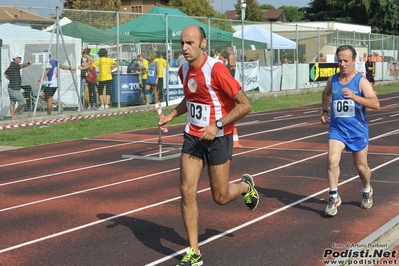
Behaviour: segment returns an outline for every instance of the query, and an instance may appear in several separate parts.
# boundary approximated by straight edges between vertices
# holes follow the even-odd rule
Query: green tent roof
[[[166,38],[166,14],[170,15],[168,18],[168,39],[173,41],[180,40],[180,35],[184,28],[190,25],[197,25],[202,27],[208,35],[208,28],[207,24],[201,22],[185,14],[178,9],[161,7],[154,7],[146,14],[141,15],[141,16],[119,26],[120,35],[125,35],[136,36],[140,38],[140,41],[149,42],[165,42]],[[210,27],[210,40],[213,41],[232,42],[232,32],[225,31],[214,27]],[[116,32],[117,28],[114,27],[107,30],[112,32]]]
[[[61,26],[62,34],[66,36],[69,36],[82,39],[82,42],[92,44],[114,44],[117,42],[117,38],[116,33],[99,29],[94,27],[77,21],[72,22],[65,25]],[[120,43],[137,43],[141,40],[133,35],[128,36],[120,35],[119,40]]]

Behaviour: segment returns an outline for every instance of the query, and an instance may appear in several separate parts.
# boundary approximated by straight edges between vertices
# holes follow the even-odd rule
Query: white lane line
[[[117,215],[104,219],[83,225],[63,231],[50,235],[36,239],[16,245],[0,250],[0,254],[1,253],[16,249],[52,238],[69,233],[107,221],[121,216],[125,216],[133,213],[169,202],[180,199],[180,196],[174,198],[154,204],[130,211]],[[328,188],[320,191],[295,202],[285,206],[270,213],[268,213],[249,222],[243,224],[199,243],[200,246],[215,240],[225,235],[238,230],[249,225],[289,208],[320,194],[328,191]],[[184,252],[187,249],[184,249],[165,257],[153,263],[157,264],[163,261],[173,258],[178,255]],[[286,167],[320,156],[327,154],[325,151],[324,153],[306,158],[299,161],[288,164],[284,167]],[[398,157],[390,161],[374,168],[370,171],[373,171],[391,163],[399,159]],[[356,176],[351,178],[340,183],[339,185],[342,185],[352,181],[359,176]],[[290,140],[282,143],[270,145],[273,146],[282,145],[286,143],[292,142],[295,140]],[[197,192],[200,193],[210,190],[210,188],[206,188]],[[313,136],[321,135],[327,132],[322,132],[324,133],[314,134]],[[282,166],[275,168],[275,170],[285,168]],[[272,168],[268,170],[263,172],[262,173],[271,172]],[[312,136],[300,138],[297,140],[308,138]],[[261,173],[257,173],[253,175],[256,176],[261,174]],[[178,169],[178,168],[174,169],[169,170],[174,171]],[[238,179],[232,182],[240,180]],[[151,265],[156,265],[154,264],[148,264]],[[261,148],[265,149],[266,147]],[[239,154],[233,155],[235,156]]]
[[[292,115],[285,115],[283,116],[275,117],[272,119],[280,119],[285,118],[292,117]]]
[[[58,196],[23,204],[9,207],[8,208],[0,209],[0,213],[9,210],[27,206],[47,201],[53,200],[83,193],[103,188],[121,184],[134,181],[159,174],[159,172],[152,174],[131,179],[110,184],[79,191]],[[130,157],[129,159],[125,159],[107,163],[104,164],[85,167],[56,173],[40,176],[27,179],[21,180],[0,184],[0,188],[2,186],[18,183],[29,181],[46,177],[53,176],[61,175],[67,173],[75,172],[103,166],[132,160]],[[293,142],[298,141],[320,135],[325,134],[324,132],[319,134],[311,135],[305,137],[279,143],[274,144],[260,148],[256,148],[252,150],[249,150],[234,154],[233,157],[269,148]],[[164,173],[178,170],[181,168],[176,168],[174,169],[168,170]],[[238,179],[234,181],[238,181]]]
[[[307,114],[320,112],[317,108],[316,110],[304,111],[303,114]]]
[[[25,164],[25,163],[38,161],[45,160],[62,157],[66,156],[73,155],[90,152],[106,149],[117,147],[134,144],[141,143],[146,143],[150,141],[154,141],[158,140],[158,137],[153,137],[155,138],[151,138],[143,140],[138,141],[134,141],[118,144],[106,146],[84,150],[67,153],[65,153],[49,156],[32,159],[20,161],[12,163],[4,164],[0,165],[0,168],[10,166],[21,164]],[[164,138],[168,138],[181,135],[183,134],[177,134],[175,135],[167,136]]]
[[[179,170],[179,168],[173,168],[175,169],[171,169],[160,172],[155,173],[142,176],[134,178],[121,181],[108,184],[91,188],[77,191],[65,194],[44,199],[13,206],[2,209],[0,209],[0,212],[3,212],[15,209],[33,205],[45,202],[59,199],[88,192],[106,188],[114,186],[121,185],[127,183],[132,182],[150,177],[157,176],[161,174],[165,174],[171,172],[173,172]]]
[[[326,188],[306,197],[284,206],[271,212],[265,214],[257,218],[235,227],[230,229],[226,231],[211,237],[205,240],[200,242],[199,245],[200,246],[204,245],[220,238],[224,236],[232,233],[246,227],[263,220],[269,217],[279,213],[287,209],[295,206],[303,202],[313,198],[323,193],[327,192],[330,188]],[[186,248],[148,264],[145,266],[153,266],[173,258],[182,254],[186,252],[187,248]],[[374,171],[398,160],[399,160],[399,157],[371,169],[371,171]],[[343,185],[352,181],[360,177],[357,175],[353,177],[340,183],[339,182],[339,186]],[[257,173],[253,176],[258,175]]]
[[[114,219],[119,217],[124,216],[154,207],[180,199],[182,197],[178,196],[173,198],[143,207],[116,215],[108,218],[93,222],[89,223],[60,232],[43,237],[39,238],[29,241],[0,250],[0,253],[8,252],[8,251],[16,249],[49,239],[69,233],[83,229],[88,227],[93,226],[106,221]],[[315,157],[324,155],[327,153],[322,153],[322,154],[306,158],[300,161],[295,162],[266,171],[264,172],[271,172],[275,170],[281,169],[285,167],[291,166],[298,163],[315,158]],[[199,194],[210,190],[210,187],[197,191],[198,195]],[[230,182],[230,183],[239,181],[242,179],[240,178]],[[169,170],[169,172],[178,170],[179,168]],[[75,193],[70,193],[75,195],[81,193],[80,191]],[[160,173],[155,173],[151,175],[157,175]],[[258,173],[253,175],[256,176],[260,174]],[[106,186],[108,187],[112,185],[112,184]],[[117,183],[121,183],[124,181],[122,181]],[[145,177],[140,177],[143,178]],[[93,190],[95,189],[90,189]],[[61,197],[56,197],[59,198]]]
[[[379,118],[371,120],[370,120],[369,124],[370,123],[378,121],[383,120],[383,118]]]

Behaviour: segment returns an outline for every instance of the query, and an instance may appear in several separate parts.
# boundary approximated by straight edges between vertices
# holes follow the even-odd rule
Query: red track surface
[[[1,223],[0,248],[0,265],[175,265],[188,245],[180,214],[179,173],[179,158],[159,160],[158,129],[149,129],[88,139],[0,152],[0,215]],[[399,214],[398,172],[399,164],[398,128],[399,118],[398,94],[380,96],[382,110],[369,111],[370,133],[369,163],[372,170],[372,185],[375,192],[373,209],[363,210],[358,207],[361,196],[361,185],[349,154],[344,154],[341,164],[340,192],[343,202],[336,217],[330,218],[324,216],[328,183],[326,177],[326,150],[327,126],[319,124],[319,105],[251,114],[236,124],[242,148],[235,148],[231,172],[231,182],[238,182],[244,172],[252,174],[260,195],[260,204],[254,212],[247,211],[242,199],[221,207],[212,201],[206,172],[201,180],[198,198],[200,213],[200,239],[205,265],[323,265],[323,252],[334,244],[357,244]],[[183,125],[169,127],[169,132],[163,135],[163,157],[178,153],[182,142]],[[136,155],[140,159],[122,158],[123,155]],[[346,249],[334,248],[334,252]],[[155,160],[146,160],[148,155]]]

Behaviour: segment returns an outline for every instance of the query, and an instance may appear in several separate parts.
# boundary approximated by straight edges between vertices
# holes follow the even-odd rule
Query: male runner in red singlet
[[[182,200],[181,205],[183,219],[187,234],[190,247],[178,266],[184,266],[203,265],[202,255],[199,251],[198,244],[198,208],[196,198],[198,185],[203,168],[207,164],[209,178],[211,190],[214,201],[221,205],[227,204],[242,195],[248,208],[252,210],[256,208],[259,198],[252,177],[248,174],[244,174],[240,183],[229,183],[230,162],[232,158],[233,136],[234,123],[249,113],[252,107],[245,93],[241,90],[241,86],[230,74],[228,69],[218,60],[208,56],[203,53],[207,43],[204,30],[198,26],[189,26],[182,31],[181,38],[181,45],[183,54],[187,62],[180,67],[179,76],[183,83],[185,96],[179,105],[167,115],[159,120],[159,126],[164,126],[174,118],[187,112],[189,117],[185,128],[183,145],[181,155],[180,175]]]

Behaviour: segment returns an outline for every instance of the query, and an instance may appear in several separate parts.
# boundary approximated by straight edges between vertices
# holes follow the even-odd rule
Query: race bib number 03
[[[187,106],[188,114],[188,119],[190,123],[200,127],[205,127],[209,125],[210,115],[210,106],[208,105],[191,102],[186,102]]]
[[[353,100],[345,99],[343,100],[337,100],[333,102],[334,113],[335,117],[354,117],[355,115],[355,104]]]

